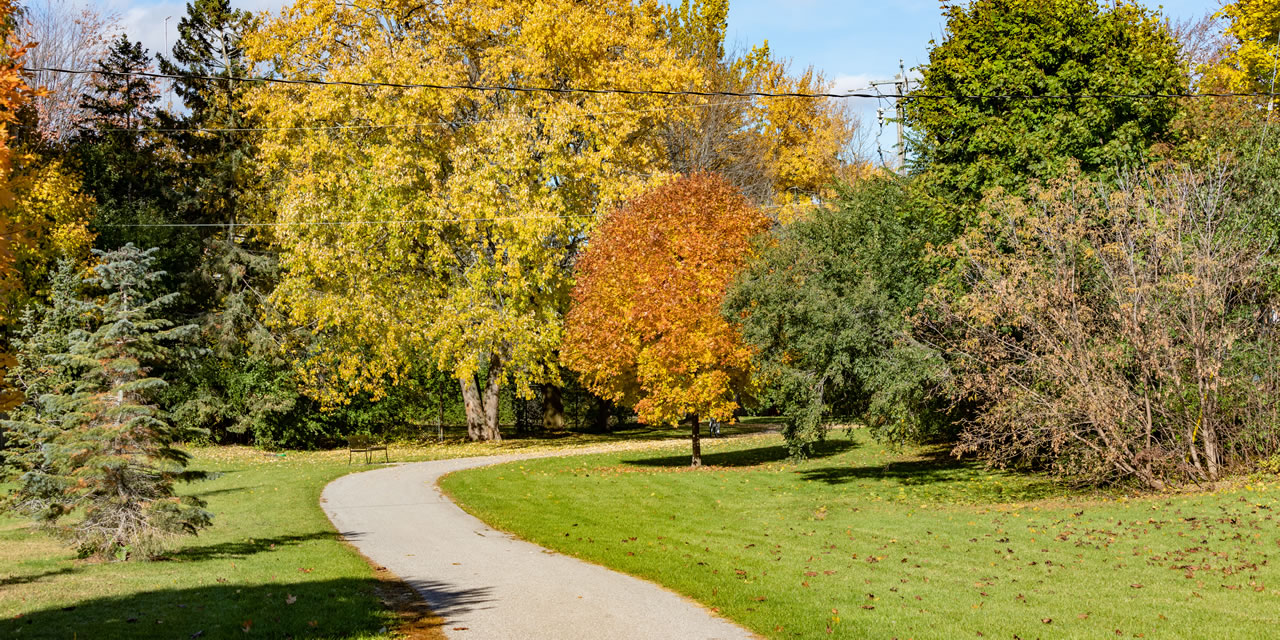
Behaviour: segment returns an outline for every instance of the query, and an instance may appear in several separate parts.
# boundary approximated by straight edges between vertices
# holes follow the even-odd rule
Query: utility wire
[[[564,114],[542,118],[534,116],[509,116],[497,118],[386,124],[354,124],[278,127],[223,127],[189,128],[172,127],[166,128],[114,128],[94,129],[101,132],[160,133],[224,133],[247,132],[292,131],[330,131],[398,129],[453,126],[472,126],[482,124],[499,122],[536,121],[577,118],[585,118],[665,112],[684,109],[742,105],[748,105],[750,101],[737,100],[731,101],[667,106],[648,109],[624,110],[601,112],[587,112],[572,114]]]
[[[512,216],[477,218],[443,218],[421,219],[373,220],[304,221],[273,222],[217,223],[161,223],[139,224],[116,224],[102,225],[113,228],[219,228],[231,226],[242,227],[326,226],[416,224],[439,223],[487,222],[522,220],[554,220],[589,219],[601,217],[597,215],[568,215],[564,216]]]
[[[23,72],[46,72],[81,75],[85,74],[141,77],[161,79],[205,80],[209,81],[316,86],[342,86],[364,88],[430,89],[459,91],[570,94],[683,96],[761,98],[840,99],[856,98],[877,99],[885,98],[946,100],[1039,100],[1072,99],[1248,98],[1280,97],[1276,92],[1135,93],[1131,94],[1105,93],[1061,94],[941,94],[913,93],[881,94],[862,92],[826,93],[684,90],[534,87],[511,85],[493,85],[371,82],[253,77],[166,74],[142,71],[76,70],[47,67],[24,68]]]

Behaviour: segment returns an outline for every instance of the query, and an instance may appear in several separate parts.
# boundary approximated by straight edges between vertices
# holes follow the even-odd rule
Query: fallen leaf
[[[1052,619],[1050,618],[1044,618],[1040,621],[1045,624],[1050,624],[1052,623]]]
[[[286,600],[286,605],[290,605],[294,604],[297,600],[297,596],[290,594],[288,594]]]
[[[242,623],[241,627],[244,633],[249,633],[253,626],[253,622],[250,618]]]

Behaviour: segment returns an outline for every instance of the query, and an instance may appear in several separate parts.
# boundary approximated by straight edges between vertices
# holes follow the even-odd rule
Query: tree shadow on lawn
[[[882,465],[870,465],[805,469],[798,472],[803,480],[817,482],[835,486],[860,481],[891,481],[904,486],[929,487],[931,491],[943,495],[962,496],[970,501],[1036,500],[1059,494],[1061,489],[1045,478],[1033,475],[990,470],[977,460],[955,458],[946,446],[936,446],[921,452],[914,459],[890,461]]]
[[[280,547],[294,546],[306,542],[317,540],[331,540],[339,538],[339,534],[331,531],[319,531],[306,534],[279,536],[267,538],[255,538],[243,541],[218,543],[200,546],[191,545],[167,554],[166,559],[178,561],[200,561],[225,558],[240,558],[260,553],[268,552]]]
[[[786,461],[791,457],[788,449],[782,445],[771,446],[729,451],[706,453],[702,456],[702,465],[716,467],[752,467],[769,463]],[[816,445],[807,458],[812,459],[822,459],[840,454],[859,446],[856,442],[845,440],[828,440]],[[685,454],[623,461],[624,464],[654,467],[689,467],[691,458],[689,453]]]
[[[75,572],[79,570],[72,567],[65,567],[55,570],[51,570],[25,575],[14,575],[0,578],[0,588],[8,586],[32,583],[56,576]]]
[[[279,585],[212,584],[195,588],[167,589],[91,599],[71,606],[23,612],[16,617],[0,620],[0,637],[35,638],[91,638],[104,640],[146,638],[262,638],[347,637],[353,635],[379,635],[379,630],[392,624],[391,617],[378,602],[385,598],[385,584],[374,578],[348,578]],[[445,585],[432,587],[452,600],[473,605],[486,601],[486,594],[450,590]]]

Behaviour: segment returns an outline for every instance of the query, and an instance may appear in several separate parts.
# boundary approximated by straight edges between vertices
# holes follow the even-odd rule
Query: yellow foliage
[[[87,227],[94,207],[93,198],[82,192],[79,178],[65,169],[60,162],[55,161],[44,164],[31,165],[11,180],[12,203],[0,210],[0,220],[6,229],[8,268],[0,272],[0,327],[12,323],[12,317],[28,300],[37,295],[35,289],[58,259],[65,258],[79,261],[87,258],[94,237]]]
[[[514,381],[521,393],[537,382],[555,380],[572,260],[601,213],[665,178],[661,146],[647,134],[666,103],[658,96],[532,93],[271,85],[254,88],[248,99],[254,116],[269,128],[356,124],[356,128],[272,130],[262,138],[261,177],[274,220],[295,225],[276,227],[285,275],[274,296],[291,321],[320,335],[319,348],[297,363],[309,390],[326,403],[341,403],[357,392],[378,395],[412,366],[425,360],[463,380],[485,372],[496,355],[499,370],[487,372]],[[426,5],[416,2],[299,0],[245,40],[249,55],[288,77],[378,82],[674,89],[697,85],[698,70],[665,48],[657,4],[624,0],[454,0]]]
[[[1221,61],[1206,72],[1206,80],[1220,84],[1231,91],[1248,92],[1273,92],[1276,80],[1277,64],[1280,58],[1280,0],[1239,0],[1224,6],[1215,16],[1229,20],[1226,33],[1234,42]]]

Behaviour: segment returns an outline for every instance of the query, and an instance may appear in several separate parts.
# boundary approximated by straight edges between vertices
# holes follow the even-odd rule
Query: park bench
[[[389,454],[386,444],[377,443],[371,436],[365,435],[353,435],[348,437],[349,449],[349,465],[351,464],[354,453],[365,453],[366,464],[370,463],[372,453],[379,450],[383,451],[386,462],[389,462]]]

